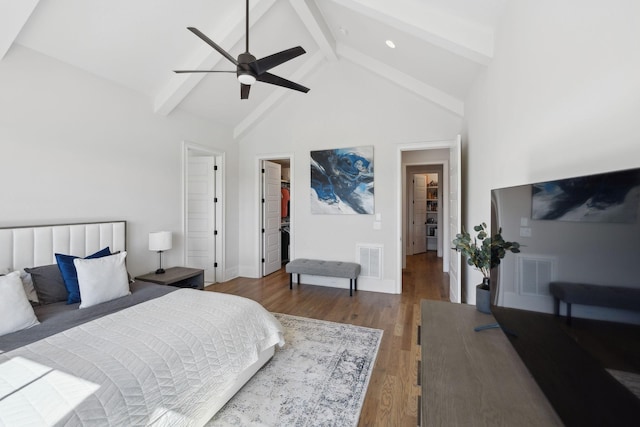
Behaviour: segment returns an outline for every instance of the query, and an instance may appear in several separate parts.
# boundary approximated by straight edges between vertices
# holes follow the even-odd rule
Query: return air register
[[[356,244],[356,260],[361,266],[361,272],[359,277],[365,277],[377,279],[382,279],[382,269],[383,249],[383,245],[369,244]]]

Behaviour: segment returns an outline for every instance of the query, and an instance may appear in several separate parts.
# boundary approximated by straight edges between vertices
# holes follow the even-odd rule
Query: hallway
[[[403,271],[403,295],[409,292],[413,292],[416,298],[449,301],[449,278],[448,274],[442,272],[442,258],[438,258],[435,251],[428,251],[423,253],[415,255],[407,256],[407,260],[406,267]]]

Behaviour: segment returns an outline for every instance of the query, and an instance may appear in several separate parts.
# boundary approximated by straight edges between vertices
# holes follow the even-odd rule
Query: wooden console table
[[[561,421],[500,328],[474,332],[474,327],[495,322],[493,316],[478,312],[474,306],[437,301],[422,300],[421,305],[422,324],[420,337],[422,357],[421,370],[422,403],[421,414],[423,426],[563,426]]]

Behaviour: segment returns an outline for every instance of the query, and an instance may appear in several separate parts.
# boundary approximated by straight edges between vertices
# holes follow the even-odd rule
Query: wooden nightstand
[[[173,267],[166,269],[164,274],[155,274],[154,272],[135,277],[135,280],[150,282],[162,285],[167,285],[187,288],[204,289],[204,270],[184,267]]]

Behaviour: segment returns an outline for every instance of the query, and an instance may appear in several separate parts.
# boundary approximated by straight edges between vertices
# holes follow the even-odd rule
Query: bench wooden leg
[[[350,279],[350,298],[353,294],[353,279]]]
[[[290,273],[290,289],[292,289],[293,285],[293,274],[296,274],[297,276],[297,284],[300,285],[300,274],[298,273]]]
[[[567,303],[567,316],[566,323],[569,325],[571,325],[571,304],[569,303]]]
[[[559,316],[560,314],[560,302],[559,298],[554,298],[554,312],[555,316]]]
[[[357,276],[354,280],[354,288],[357,293]]]

